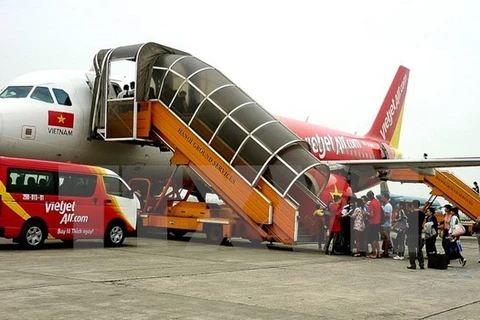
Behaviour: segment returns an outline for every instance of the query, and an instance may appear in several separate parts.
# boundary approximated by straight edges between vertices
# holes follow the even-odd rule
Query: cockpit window
[[[6,88],[0,93],[0,98],[26,98],[30,92],[33,87],[34,86],[10,86]]]
[[[53,88],[53,92],[55,96],[58,103],[58,104],[62,105],[71,106],[72,104],[68,94],[64,91],[65,90]]]
[[[48,88],[46,87],[37,87],[33,92],[31,96],[32,99],[34,99],[45,102],[50,103],[54,103],[54,101],[52,97]]]

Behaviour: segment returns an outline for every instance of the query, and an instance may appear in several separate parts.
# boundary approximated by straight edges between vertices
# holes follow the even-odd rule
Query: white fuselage
[[[33,87],[25,98],[6,98],[0,99],[0,155],[9,156],[17,156],[28,158],[98,165],[113,168],[121,165],[138,169],[151,165],[168,165],[171,153],[167,152],[161,153],[158,148],[119,142],[107,142],[100,140],[87,140],[88,134],[92,93],[87,81],[86,73],[67,71],[48,71],[29,74],[20,77],[11,82],[8,86],[22,86]],[[51,117],[55,112],[72,115],[73,119],[71,126],[67,123],[67,127],[63,126],[52,125]],[[36,87],[48,88],[53,99],[53,103],[31,98]],[[71,101],[71,105],[63,105],[59,103],[52,89],[60,89],[67,92]]]

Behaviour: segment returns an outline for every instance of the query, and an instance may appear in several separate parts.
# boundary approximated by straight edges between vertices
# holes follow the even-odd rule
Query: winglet
[[[371,128],[365,136],[372,139],[388,143],[391,147],[398,148],[403,115],[405,98],[407,90],[408,80],[410,70],[403,66],[400,66],[389,89],[378,114]]]

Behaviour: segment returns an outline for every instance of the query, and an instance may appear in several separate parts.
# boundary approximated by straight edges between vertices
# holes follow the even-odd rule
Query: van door
[[[98,188],[97,184],[101,183],[96,175],[90,174],[63,172],[58,172],[58,198],[46,204],[47,208],[57,213],[56,225],[52,224],[53,232],[58,232],[58,237],[67,239],[71,238],[75,239],[86,238],[101,238],[104,232],[103,207],[101,193],[103,193],[102,188]]]
[[[136,229],[137,215],[137,211],[140,207],[140,202],[128,185],[119,177],[111,176],[103,176],[103,180],[105,185],[105,189],[108,196],[105,205],[105,221],[106,225],[110,221],[116,218],[121,218],[127,225],[127,231],[133,231]]]

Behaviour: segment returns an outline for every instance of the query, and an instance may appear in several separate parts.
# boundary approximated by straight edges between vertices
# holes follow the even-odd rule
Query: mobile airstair
[[[309,151],[309,146],[216,69],[187,53],[154,43],[135,45],[102,50],[93,58],[96,75],[93,93],[90,127],[90,139],[102,139],[106,141],[119,141],[156,146],[173,152],[172,165],[187,165],[210,186],[234,211],[259,232],[263,239],[288,244],[295,244],[298,238],[298,225],[301,215],[311,214],[315,205],[320,202],[317,196],[324,188],[329,178],[329,168],[318,161]],[[118,100],[110,75],[111,62],[124,60],[135,63],[135,96]]]
[[[433,170],[433,174],[421,174],[417,173],[413,170],[407,169],[396,169],[391,172],[389,180],[392,181],[404,182],[423,183],[427,185],[431,188],[431,194],[433,197],[440,196],[454,204],[464,213],[474,221],[480,214],[480,196],[471,188],[452,173],[448,171]]]

